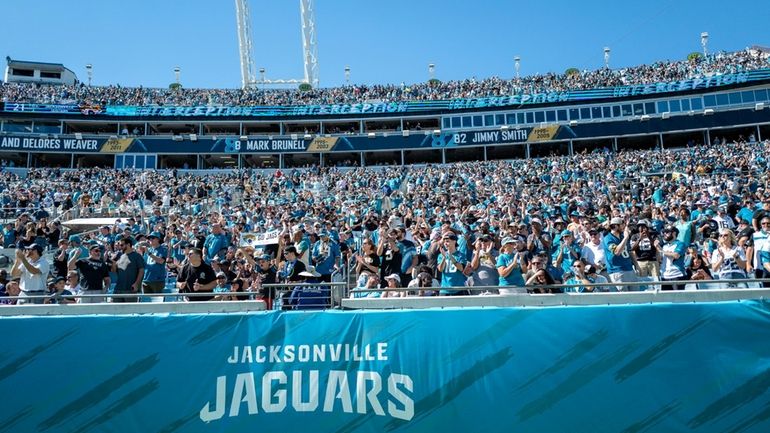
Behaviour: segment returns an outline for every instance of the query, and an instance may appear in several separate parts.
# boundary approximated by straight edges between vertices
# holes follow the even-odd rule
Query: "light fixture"
[[[662,119],[669,119],[671,115],[671,112],[663,112],[661,116]]]
[[[640,118],[641,121],[648,121],[650,120],[650,116],[646,114],[644,116],[643,114]]]
[[[755,109],[756,111],[760,111],[764,109],[765,107],[765,103],[763,102],[759,102],[755,104]]]
[[[712,115],[714,114],[714,110],[709,108],[710,109],[705,109],[703,113],[705,115]]]

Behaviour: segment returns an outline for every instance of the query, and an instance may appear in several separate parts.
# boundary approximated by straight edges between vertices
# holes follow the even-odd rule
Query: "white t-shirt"
[[[727,252],[726,256],[722,262],[722,264],[718,271],[720,278],[724,276],[735,274],[745,274],[744,270],[739,267],[734,257],[738,257],[745,262],[746,258],[745,253],[743,249],[735,246]],[[713,263],[719,262],[723,255],[721,249],[716,249],[713,253]]]
[[[582,257],[590,264],[604,268],[606,265],[606,259],[604,251],[601,244],[595,245],[589,242],[583,247],[582,252]]]
[[[20,264],[21,273],[19,285],[21,292],[34,292],[47,291],[46,283],[50,267],[46,259],[41,257],[35,262],[29,261],[32,266],[40,271],[40,273],[34,274],[29,271],[23,264]]]
[[[753,262],[752,264],[754,269],[760,269],[759,260],[759,256],[758,252],[763,250],[767,244],[770,244],[768,241],[768,234],[764,232],[760,231],[756,232],[752,235],[754,247]]]

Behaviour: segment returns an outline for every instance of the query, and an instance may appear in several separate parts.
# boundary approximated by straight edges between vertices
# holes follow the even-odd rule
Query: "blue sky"
[[[321,87],[343,85],[345,64],[351,67],[351,83],[413,83],[428,79],[428,63],[436,63],[436,78],[443,80],[493,76],[510,77],[515,74],[513,56],[521,56],[521,75],[553,71],[562,72],[567,68],[594,69],[603,65],[603,46],[611,47],[611,68],[682,58],[692,51],[700,51],[700,32],[709,32],[709,51],[741,49],[755,44],[770,46],[770,7],[766,1],[723,1],[650,0],[643,2],[483,0],[472,1],[442,0],[316,0]],[[174,66],[181,67],[181,83],[187,87],[215,87],[234,88],[241,85],[234,0],[3,0],[0,4],[2,23],[0,54],[17,59],[63,63],[85,81],[85,64],[93,63],[94,85],[118,84],[128,86],[164,87],[174,81]],[[250,0],[256,69],[265,66],[267,79],[303,77],[299,0]]]

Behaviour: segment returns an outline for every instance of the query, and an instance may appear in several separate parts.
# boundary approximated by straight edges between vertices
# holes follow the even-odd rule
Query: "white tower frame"
[[[305,82],[310,83],[314,88],[318,87],[319,81],[319,71],[314,7],[314,0],[300,0],[301,17],[301,21],[303,41],[303,52],[304,74]]]
[[[247,0],[235,0],[236,6],[237,29],[238,35],[241,73],[242,79],[242,88],[247,88],[252,83],[256,81],[256,76],[252,52],[253,54],[252,44],[250,22],[250,15]]]
[[[287,84],[308,83],[315,88],[319,87],[319,71],[314,6],[314,0],[300,0],[301,26],[303,41],[303,51],[304,79],[280,79],[270,80],[264,78],[264,73],[259,74],[261,79],[257,79],[253,56],[253,48],[250,24],[250,15],[247,0],[235,0],[236,4],[237,24],[242,82],[242,88],[254,87],[267,84]]]

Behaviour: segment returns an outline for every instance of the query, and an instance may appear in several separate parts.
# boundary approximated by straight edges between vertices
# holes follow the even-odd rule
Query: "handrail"
[[[491,290],[510,289],[557,289],[587,287],[606,287],[613,288],[629,286],[633,287],[660,286],[664,285],[683,286],[690,284],[708,285],[713,286],[741,283],[770,283],[770,279],[743,278],[745,279],[711,280],[705,280],[647,281],[624,282],[612,283],[566,284],[539,285],[519,286],[463,286],[441,287],[417,287],[395,288],[377,288],[373,289],[359,288],[354,288],[349,291],[352,293],[359,293],[393,291],[397,292],[422,290],[429,291],[450,290],[454,291],[465,290],[471,292],[482,292]],[[604,293],[615,293],[613,292],[587,292],[568,292],[571,293],[583,294]],[[659,291],[662,289],[658,288],[654,291]]]

